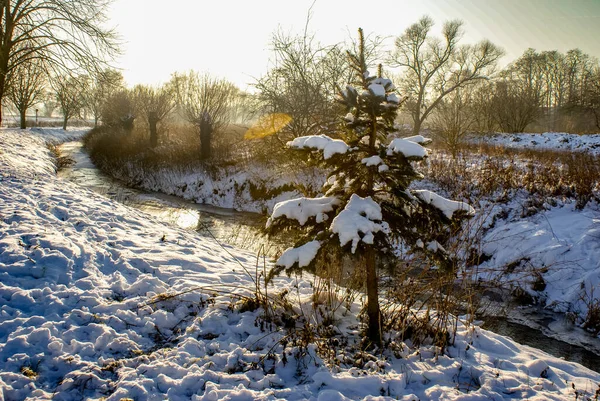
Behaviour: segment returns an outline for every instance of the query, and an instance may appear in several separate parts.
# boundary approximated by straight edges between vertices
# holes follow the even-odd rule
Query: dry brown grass
[[[579,208],[583,207],[591,200],[600,201],[600,158],[584,152],[574,152],[547,150],[510,149],[501,146],[465,144],[461,147],[458,158],[452,159],[442,148],[434,153],[425,164],[426,175],[454,197],[471,201],[483,197],[491,198],[500,201],[519,190],[524,190],[531,194],[544,198],[568,198],[576,200]]]

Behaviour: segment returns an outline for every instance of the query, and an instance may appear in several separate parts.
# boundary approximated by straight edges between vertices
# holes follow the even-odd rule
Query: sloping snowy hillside
[[[47,399],[65,400],[102,399],[110,401],[126,398],[137,400],[298,399],[333,400],[359,399],[448,400],[505,399],[555,400],[574,399],[576,390],[593,397],[600,381],[600,375],[576,364],[557,359],[484,330],[459,326],[457,339],[444,355],[436,356],[428,346],[417,350],[403,346],[399,355],[384,353],[359,369],[346,362],[329,369],[312,346],[302,350],[285,343],[283,331],[271,331],[261,323],[261,312],[241,309],[232,294],[250,295],[255,283],[244,269],[254,272],[255,259],[251,253],[223,247],[195,233],[165,226],[144,214],[56,178],[52,155],[44,141],[64,139],[60,131],[40,130],[34,131],[4,130],[0,132],[0,400]],[[310,279],[279,278],[268,291],[273,294],[289,289],[305,303],[312,294]],[[352,340],[356,337],[356,315],[360,308],[356,303],[346,317],[339,316],[337,327]]]

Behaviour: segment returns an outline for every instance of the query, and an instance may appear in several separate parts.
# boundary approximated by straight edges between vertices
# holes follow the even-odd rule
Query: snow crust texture
[[[261,311],[240,312],[235,306],[235,294],[248,296],[255,283],[242,267],[251,268],[257,262],[252,254],[229,247],[226,253],[220,245],[193,232],[166,226],[145,214],[56,178],[53,158],[45,143],[67,139],[60,130],[1,130],[0,139],[0,400],[196,400],[398,400],[499,400],[508,399],[557,400],[574,399],[573,389],[596,389],[600,375],[574,363],[559,359],[478,328],[459,325],[456,340],[442,356],[429,347],[416,349],[403,345],[399,356],[387,355],[360,368],[345,365],[329,369],[311,344],[301,357],[293,347],[281,348],[282,331],[264,331],[257,322]],[[311,278],[275,278],[269,292],[294,291],[307,312],[313,295]],[[336,314],[337,328],[348,336],[357,336],[356,320],[361,306],[356,302],[348,315]],[[355,203],[371,222],[379,213],[366,199]],[[84,132],[69,132],[70,137]]]
[[[545,149],[569,151],[581,151],[588,152],[595,155],[600,155],[600,134],[584,135],[580,135],[565,133],[548,132],[543,134],[521,133],[512,134],[500,133],[474,139],[475,143],[479,141],[495,145],[512,148],[533,149]]]

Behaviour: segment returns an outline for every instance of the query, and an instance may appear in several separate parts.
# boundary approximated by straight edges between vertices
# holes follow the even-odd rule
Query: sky
[[[321,44],[333,44],[343,42],[356,35],[357,28],[362,27],[366,33],[389,38],[387,43],[391,46],[394,38],[424,15],[432,16],[439,30],[444,21],[457,18],[463,20],[465,33],[461,43],[474,43],[487,38],[507,51],[502,64],[509,63],[530,47],[540,50],[558,50],[562,52],[577,47],[589,54],[600,58],[600,0],[380,0],[373,2],[353,0],[132,0],[115,0],[110,9],[110,23],[121,35],[123,54],[114,64],[121,69],[128,84],[159,84],[167,81],[173,72],[193,69],[229,79],[244,90],[269,69],[270,39],[277,30],[298,35],[304,31],[309,10],[311,14],[308,30]]]

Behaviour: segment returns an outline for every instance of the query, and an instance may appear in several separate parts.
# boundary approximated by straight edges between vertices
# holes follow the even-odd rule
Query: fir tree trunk
[[[378,297],[378,278],[376,264],[376,258],[375,251],[372,246],[368,246],[365,253],[365,260],[367,299],[367,313],[369,321],[368,326],[368,336],[371,342],[376,346],[380,346],[382,339],[381,316]],[[371,115],[372,124],[370,128],[369,145],[372,154],[375,154],[376,148],[377,131],[376,120],[376,116]],[[373,196],[374,192],[374,180],[373,171],[368,168],[367,173],[367,191],[366,196]]]
[[[380,346],[382,341],[381,317],[378,296],[378,280],[376,264],[375,251],[370,247],[368,247],[365,253],[367,300],[368,330],[368,339],[375,345]]]
[[[26,129],[26,109],[22,109],[21,111],[20,109],[20,129]]]

